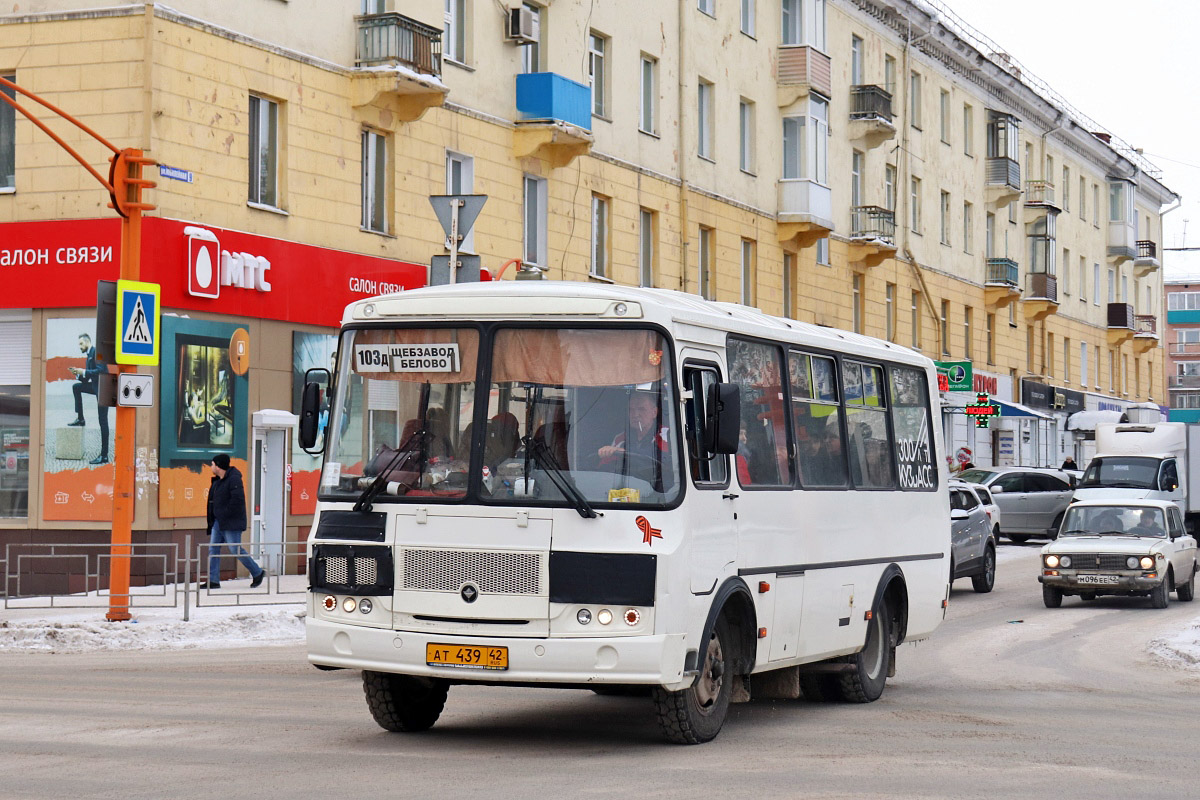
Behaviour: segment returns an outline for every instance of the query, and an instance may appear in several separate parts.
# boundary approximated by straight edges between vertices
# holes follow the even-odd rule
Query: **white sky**
[[[1200,3],[1195,0],[1141,0],[1132,3],[1113,0],[941,0],[965,22],[992,40],[1079,110],[1145,154],[1163,172],[1162,183],[1184,199],[1181,206],[1164,217],[1164,240],[1159,247],[1200,246],[1200,107]],[[1200,253],[1161,252],[1166,279],[1200,274]]]

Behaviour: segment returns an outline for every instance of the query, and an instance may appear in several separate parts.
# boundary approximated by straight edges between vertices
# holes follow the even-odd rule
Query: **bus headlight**
[[[369,614],[373,609],[373,602],[368,598],[364,598],[359,601],[359,611],[364,614]]]
[[[352,597],[346,597],[343,601],[342,606],[343,612],[350,613],[356,610],[357,604],[356,600]]]
[[[579,610],[576,616],[577,622],[581,625],[587,625],[591,622],[592,616],[591,611],[585,608]]]
[[[601,609],[597,615],[597,621],[602,625],[609,625],[613,619],[613,613],[608,609]]]

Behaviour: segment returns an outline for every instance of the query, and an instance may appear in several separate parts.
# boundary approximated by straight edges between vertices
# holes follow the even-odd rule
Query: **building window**
[[[943,191],[940,194],[940,240],[942,244],[950,245],[949,233],[950,227],[950,211],[951,201],[949,192]]]
[[[781,44],[788,45],[797,45],[802,43],[804,27],[803,23],[802,0],[782,0],[781,7]]]
[[[911,179],[910,190],[911,224],[912,231],[919,234],[921,231],[921,218],[920,195],[921,179],[914,177]]]
[[[783,178],[811,180],[822,185],[827,185],[828,111],[828,102],[812,96],[809,106],[809,117],[783,117]]]
[[[851,172],[850,199],[851,211],[862,205],[862,185],[863,153],[855,149],[852,153]]]
[[[973,156],[973,107],[968,104],[964,104],[963,111],[963,130],[964,152],[966,156]]]
[[[1045,335],[1043,363],[1044,361],[1044,374],[1051,378],[1054,374],[1054,354],[1055,350],[1054,343],[1054,337],[1052,333],[1047,332]]]
[[[388,206],[387,177],[388,173],[387,136],[368,130],[364,130],[361,137],[362,175],[362,228],[379,233],[388,233]]]
[[[969,360],[973,360],[972,345],[972,333],[973,309],[969,306],[964,308],[964,357]]]
[[[1099,188],[1098,184],[1093,183],[1092,188],[1092,220],[1094,226],[1098,227],[1100,201],[1099,200]]]
[[[711,228],[701,226],[699,230],[698,258],[699,286],[700,294],[704,299],[714,300],[714,288],[712,284],[712,279],[714,274],[713,261],[715,253],[714,242],[715,231]]]
[[[473,194],[473,158],[453,151],[447,151],[446,162],[447,171],[446,180],[446,194],[454,195]],[[460,250],[471,253],[475,253],[474,240],[474,228],[462,239]]]
[[[995,364],[995,314],[986,314],[986,356],[988,364]]]
[[[969,202],[964,202],[963,207],[963,230],[964,252],[968,254],[972,253],[973,249],[973,205]]]
[[[1084,177],[1080,175],[1079,182],[1079,202],[1078,206],[1079,210],[1079,217],[1082,221],[1086,219],[1086,204],[1085,199],[1086,181]]]
[[[863,42],[862,38],[856,35],[852,35],[851,40],[851,86],[858,86],[864,84],[863,70]]]
[[[529,12],[533,21],[533,30],[536,41],[521,45],[522,57],[522,72],[528,74],[542,71],[540,35],[543,9],[530,3],[524,3],[524,8]]]
[[[700,157],[711,160],[712,156],[713,124],[713,84],[702,80],[698,84],[697,107],[698,140],[697,151]]]
[[[741,304],[748,306],[756,306],[756,301],[756,252],[755,243],[751,240],[742,239],[741,244]]]
[[[740,29],[742,33],[753,37],[755,34],[755,10],[756,0],[741,0],[740,12]]]
[[[941,352],[944,357],[949,356],[950,352],[949,343],[950,339],[949,330],[949,314],[950,302],[944,299],[941,303],[940,329],[941,343]]]
[[[1094,348],[1094,357],[1093,361],[1094,367],[1094,383],[1095,389],[1099,390],[1101,385],[1101,377],[1100,346],[1096,345]]]
[[[1063,343],[1063,373],[1064,381],[1069,383],[1071,379],[1070,343],[1070,339],[1064,336]]]
[[[6,102],[0,101],[0,190],[15,188],[15,109]],[[6,87],[0,90],[9,98],[15,98],[15,90]],[[10,82],[16,82],[16,74],[7,74],[2,76]]]
[[[914,290],[911,294],[911,347],[915,349],[920,349],[921,344],[920,317],[919,311],[920,293]]]
[[[754,168],[754,135],[755,125],[754,104],[742,98],[739,104],[739,166],[742,171],[750,173]]]
[[[1071,295],[1070,276],[1070,249],[1064,247],[1063,252],[1062,259],[1064,267],[1062,275],[1062,292],[1065,297]]]
[[[894,343],[896,331],[896,285],[892,283],[887,283],[885,292],[886,340]]]
[[[992,212],[987,212],[985,218],[985,258],[994,258],[996,253],[995,244],[995,216]]]
[[[444,27],[442,35],[443,50],[446,58],[461,63],[466,63],[467,59],[466,51],[468,20],[468,0],[444,0]]]
[[[592,198],[591,253],[591,274],[596,277],[609,278],[609,267],[610,255],[609,250],[610,228],[609,198],[593,193]]]
[[[589,36],[589,78],[592,95],[592,115],[600,117],[607,117],[607,93],[608,89],[606,59],[608,38],[592,30]]]
[[[548,267],[547,248],[547,180],[526,174],[524,181],[524,262],[544,268]]]
[[[852,276],[852,330],[857,333],[863,333],[862,322],[862,277],[859,273]]]
[[[656,213],[648,209],[642,208],[639,213],[639,285],[646,287],[654,287],[654,270],[657,217]]]
[[[278,160],[279,154],[278,103],[261,97],[250,95],[249,103],[249,202],[279,208],[278,185]]]
[[[1070,180],[1070,171],[1069,167],[1064,165],[1062,169],[1062,212],[1070,212],[1071,187]]]
[[[915,71],[910,73],[910,121],[913,128],[920,130],[922,122],[921,117],[921,75]]]
[[[896,190],[897,170],[895,166],[891,165],[885,165],[885,180],[884,205],[886,209],[894,212],[896,208]]]
[[[1093,263],[1093,304],[1098,307],[1100,303],[1100,265],[1097,263]]]
[[[1088,344],[1085,342],[1080,342],[1080,383],[1081,387],[1086,387],[1088,375]]]
[[[1115,272],[1111,268],[1107,270],[1107,302],[1111,304],[1116,302],[1116,289]]]
[[[0,518],[28,518],[30,450],[40,446],[41,436],[30,437],[30,386],[33,338],[31,321],[27,318],[0,321],[0,424],[0,435],[4,448],[3,491],[0,495]],[[69,350],[46,354],[50,356],[81,356],[74,346],[77,340],[72,338],[63,343]],[[85,320],[63,320],[64,325],[72,326]],[[8,566],[16,567],[18,555],[14,553]],[[70,405],[69,401],[61,408],[64,418]],[[1,100],[0,106],[12,108]]]
[[[817,240],[815,257],[817,265],[826,266],[830,266],[830,250],[828,237]]]
[[[641,88],[639,127],[641,131],[652,134],[657,133],[657,121],[656,117],[658,93],[657,88],[657,60],[644,54],[641,58]]]
[[[1039,274],[1056,275],[1057,250],[1056,239],[1056,214],[1044,214],[1026,225],[1030,251],[1029,272]]]
[[[710,16],[715,16],[715,0],[697,0],[697,6],[700,11]]]
[[[783,310],[785,318],[795,318],[795,288],[796,284],[795,275],[795,268],[796,258],[794,254],[785,252],[783,256]]]
[[[1026,357],[1026,371],[1031,374],[1034,374],[1035,356],[1035,333],[1033,325],[1028,325],[1027,330]]]
[[[943,143],[949,144],[951,132],[950,129],[950,95],[949,91],[941,90],[939,96],[939,118],[940,138]]]
[[[1115,354],[1113,350],[1109,349],[1108,356],[1109,388],[1110,392],[1115,391],[1117,386]]]

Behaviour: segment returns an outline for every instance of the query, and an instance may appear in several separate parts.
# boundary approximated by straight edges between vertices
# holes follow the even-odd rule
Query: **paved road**
[[[660,744],[647,700],[595,696],[589,692],[455,687],[441,722],[426,735],[394,735],[377,728],[366,711],[357,674],[318,672],[305,664],[301,648],[48,656],[0,654],[0,798],[278,797],[283,798],[500,798],[849,797],[1196,797],[1200,675],[1155,665],[1144,644],[1164,629],[1181,628],[1200,611],[1200,602],[1153,610],[1146,601],[1068,601],[1057,611],[1043,608],[1035,576],[1037,546],[1005,546],[993,594],[975,595],[967,579],[957,582],[947,621],[930,642],[901,647],[898,673],[880,702],[862,706],[762,700],[734,707],[721,737],[707,746],[683,747]]]

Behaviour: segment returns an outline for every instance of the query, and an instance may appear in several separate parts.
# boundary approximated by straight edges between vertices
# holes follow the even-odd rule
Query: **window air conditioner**
[[[524,6],[509,8],[507,38],[519,44],[532,44],[538,42],[539,31],[535,17],[531,9]]]

